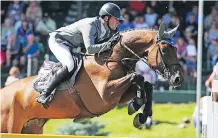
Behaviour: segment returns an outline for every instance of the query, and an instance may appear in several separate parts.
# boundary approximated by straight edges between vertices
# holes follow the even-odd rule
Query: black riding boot
[[[50,81],[48,83],[45,89],[39,96],[37,99],[37,102],[42,104],[45,108],[45,102],[47,101],[45,101],[48,95],[62,82],[68,79],[70,74],[68,71],[68,69],[65,65],[64,67],[60,68],[52,77]]]

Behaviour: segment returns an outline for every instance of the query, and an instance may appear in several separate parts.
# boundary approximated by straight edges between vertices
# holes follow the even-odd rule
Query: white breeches
[[[63,65],[68,67],[68,71],[70,72],[72,71],[74,67],[74,63],[69,47],[64,45],[65,44],[60,44],[56,42],[55,37],[56,32],[52,32],[54,33],[50,33],[50,37],[48,41],[48,44],[50,49],[55,56]]]

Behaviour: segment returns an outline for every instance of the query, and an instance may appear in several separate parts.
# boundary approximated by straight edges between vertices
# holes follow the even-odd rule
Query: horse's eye
[[[161,50],[163,54],[167,53],[167,48],[165,47],[161,49]]]

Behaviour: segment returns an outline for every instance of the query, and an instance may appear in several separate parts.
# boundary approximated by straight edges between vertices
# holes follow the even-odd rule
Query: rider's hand
[[[112,47],[120,40],[121,36],[118,31],[117,33],[115,33],[108,41],[108,45],[109,43],[110,47]]]

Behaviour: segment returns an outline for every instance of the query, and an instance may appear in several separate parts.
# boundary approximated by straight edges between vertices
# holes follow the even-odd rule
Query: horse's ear
[[[171,30],[166,32],[165,29],[165,24],[162,22],[160,25],[159,31],[158,34],[158,39],[172,39],[172,38],[175,34],[179,26],[179,24],[174,28]]]
[[[179,23],[175,28],[167,32],[166,33],[169,38],[172,38],[175,34],[179,26]]]
[[[158,39],[161,39],[163,37],[165,29],[165,26],[163,22],[160,24],[160,25],[158,33]]]

